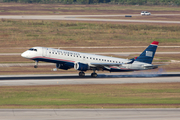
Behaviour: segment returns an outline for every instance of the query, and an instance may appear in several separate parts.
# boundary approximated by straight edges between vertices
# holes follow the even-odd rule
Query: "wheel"
[[[82,77],[86,76],[85,75],[85,73],[83,72],[79,72],[79,76]]]
[[[39,66],[35,65],[34,68],[37,68]]]
[[[92,77],[96,78],[97,77],[97,73],[92,73],[91,76]]]

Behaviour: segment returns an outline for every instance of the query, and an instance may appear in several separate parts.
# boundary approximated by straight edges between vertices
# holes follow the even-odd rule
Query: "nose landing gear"
[[[35,68],[39,67],[38,66],[38,61],[35,61],[34,69]]]

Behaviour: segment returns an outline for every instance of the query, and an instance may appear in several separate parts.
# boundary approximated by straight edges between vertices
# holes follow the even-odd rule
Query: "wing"
[[[133,60],[131,60],[125,63],[91,63],[89,64],[93,67],[102,68],[106,67],[104,68],[109,68],[110,66],[119,67],[123,64],[131,64],[135,61]]]
[[[89,63],[92,65],[97,67],[100,66],[98,67],[103,66],[101,67],[108,66],[120,66],[124,63]]]
[[[106,68],[107,69],[111,69],[110,66],[119,67],[124,63],[90,63],[92,67],[94,67],[100,69]]]

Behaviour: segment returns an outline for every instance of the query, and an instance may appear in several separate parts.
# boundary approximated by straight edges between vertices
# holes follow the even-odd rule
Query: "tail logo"
[[[146,51],[146,56],[151,57],[153,56],[153,52],[151,51]]]

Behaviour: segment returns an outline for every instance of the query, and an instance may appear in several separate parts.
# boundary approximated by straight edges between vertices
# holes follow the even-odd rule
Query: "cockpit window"
[[[37,49],[31,48],[28,50],[32,51],[36,51],[37,53]]]

